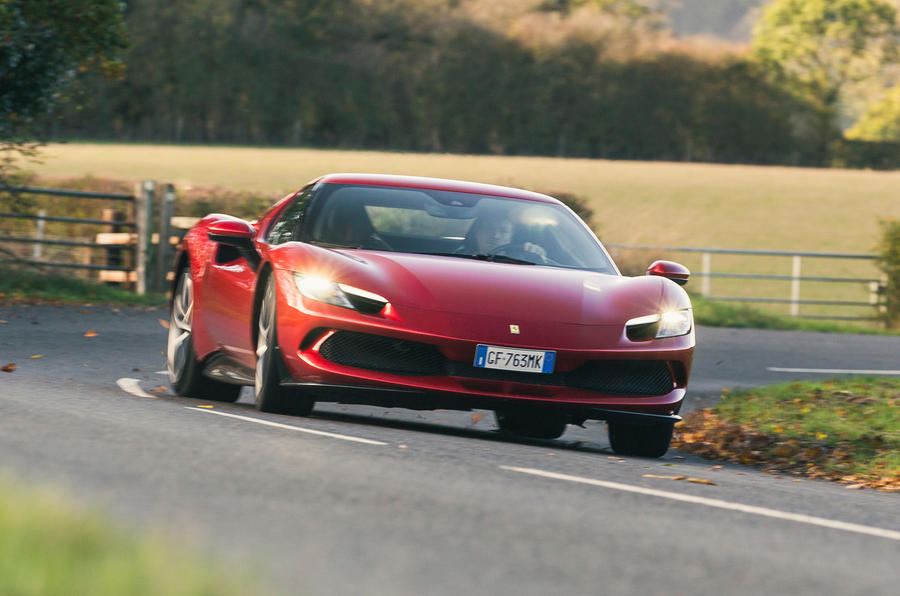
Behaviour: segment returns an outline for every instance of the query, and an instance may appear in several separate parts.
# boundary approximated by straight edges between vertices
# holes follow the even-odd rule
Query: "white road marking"
[[[585,484],[679,501],[773,518],[863,534],[900,541],[900,531],[856,524],[801,514],[792,513],[761,507],[667,491],[660,490],[551,472],[537,469],[505,466],[498,466],[503,469],[553,479]]]
[[[208,409],[203,409],[191,407],[187,407],[186,409],[223,416],[274,427],[305,433],[333,438],[348,441],[374,445],[387,445],[388,443],[362,438],[321,431],[310,429],[269,421],[257,418],[249,417]]]
[[[130,394],[138,397],[151,398],[155,399],[156,396],[147,393],[140,388],[138,379],[130,378],[119,378],[116,382],[119,387],[124,391]]]
[[[900,375],[900,370],[876,370],[854,369],[826,369],[804,368],[789,368],[767,367],[767,370],[774,372],[799,373],[843,374],[878,375]]]

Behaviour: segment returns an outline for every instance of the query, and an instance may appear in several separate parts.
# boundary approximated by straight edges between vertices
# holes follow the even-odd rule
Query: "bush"
[[[878,248],[878,260],[879,266],[886,276],[885,303],[885,309],[882,316],[887,329],[900,329],[900,221],[889,219],[880,222],[882,230],[882,238]]]

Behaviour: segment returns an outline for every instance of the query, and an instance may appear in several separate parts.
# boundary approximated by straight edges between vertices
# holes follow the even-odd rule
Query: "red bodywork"
[[[209,239],[208,230],[226,216],[208,215],[186,234],[179,257],[189,263],[194,281],[194,349],[201,362],[217,353],[252,370],[255,365],[255,328],[259,297],[259,276],[271,272],[276,282],[278,343],[289,378],[302,383],[421,391],[422,407],[428,407],[429,397],[465,398],[470,407],[512,399],[557,404],[576,409],[590,407],[668,415],[677,413],[685,394],[695,345],[694,331],[678,337],[632,342],[625,334],[625,321],[661,311],[690,308],[689,296],[674,282],[654,274],[635,278],[574,269],[535,267],[388,251],[326,248],[299,242],[270,245],[264,240],[269,226],[294,195],[289,195],[252,223],[261,265],[255,269],[243,258],[216,263],[216,243]],[[334,330],[354,331],[434,345],[450,361],[472,365],[477,344],[484,344],[556,351],[556,371],[567,373],[592,360],[664,360],[674,379],[670,391],[652,396],[612,395],[565,386],[447,375],[409,376],[345,366],[325,359],[317,350]],[[308,299],[300,294],[293,280],[294,271],[316,275],[382,295],[391,302],[383,311],[372,315]],[[447,190],[515,198],[525,201],[558,202],[550,197],[521,190],[436,179],[366,175],[330,175],[317,182]],[[520,334],[512,334],[509,325],[518,325]]]

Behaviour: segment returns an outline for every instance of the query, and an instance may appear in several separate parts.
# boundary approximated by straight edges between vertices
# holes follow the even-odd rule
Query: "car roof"
[[[464,181],[447,179],[413,176],[355,173],[334,173],[319,177],[312,182],[319,183],[346,184],[426,189],[468,193],[474,194],[504,197],[549,203],[561,203],[557,199],[540,193],[509,187]]]

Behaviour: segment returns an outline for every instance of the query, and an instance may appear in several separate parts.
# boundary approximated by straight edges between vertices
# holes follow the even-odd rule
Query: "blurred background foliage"
[[[136,0],[126,3],[121,18],[130,46],[123,50],[118,25],[111,22],[90,55],[107,69],[89,69],[87,59],[71,62],[83,72],[65,92],[74,100],[41,104],[51,115],[41,132],[46,138],[178,143],[214,143],[682,161],[893,168],[900,165],[893,86],[896,78],[897,0],[425,0]],[[8,0],[0,4],[0,15],[12,5],[49,5],[41,0]],[[125,68],[110,74],[110,49]],[[53,4],[83,6],[81,0],[56,0]],[[850,143],[842,133],[856,123]]]

